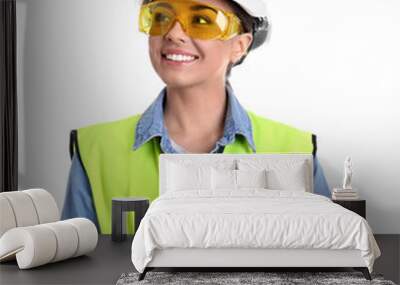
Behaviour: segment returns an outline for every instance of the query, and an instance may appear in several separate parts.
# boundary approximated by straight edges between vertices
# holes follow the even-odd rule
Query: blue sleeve
[[[331,198],[331,192],[328,185],[324,174],[321,165],[320,165],[316,155],[314,157],[314,193],[317,194],[325,196],[329,198]]]
[[[78,217],[84,217],[90,219],[96,226],[99,229],[97,218],[93,201],[92,196],[90,185],[79,158],[76,153],[73,156],[67,184],[66,194],[63,207],[61,219],[63,220]]]

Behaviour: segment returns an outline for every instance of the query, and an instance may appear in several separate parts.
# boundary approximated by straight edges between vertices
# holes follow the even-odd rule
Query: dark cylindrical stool
[[[135,212],[135,231],[138,229],[139,225],[147,210],[149,206],[149,199],[140,197],[130,197],[126,198],[112,198],[112,241],[122,241],[126,239],[126,212],[133,211]]]

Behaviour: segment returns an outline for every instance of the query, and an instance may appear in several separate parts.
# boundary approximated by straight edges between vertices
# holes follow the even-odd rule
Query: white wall
[[[367,216],[374,233],[400,233],[400,182],[398,170],[400,163],[400,118],[398,97],[400,93],[400,17],[400,2],[393,0],[337,0],[333,1],[307,0],[268,0],[268,8],[272,29],[269,43],[249,55],[243,64],[233,70],[231,81],[240,102],[247,108],[261,115],[317,133],[319,141],[319,157],[331,187],[341,185],[343,162],[346,155],[352,155],[355,169],[353,182],[367,201]],[[68,153],[69,130],[90,124],[117,119],[141,112],[152,102],[164,85],[154,72],[148,57],[146,36],[137,32],[137,9],[133,0],[108,1],[104,0],[17,0],[18,32],[18,82],[20,130],[20,188],[42,187],[52,191],[61,209],[70,163]]]

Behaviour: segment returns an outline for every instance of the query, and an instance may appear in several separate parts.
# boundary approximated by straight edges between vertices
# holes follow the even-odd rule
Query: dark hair
[[[232,9],[234,14],[240,19],[244,33],[251,33],[252,35],[253,29],[253,17],[246,12],[239,4],[232,0],[226,0],[228,4],[231,8]],[[246,54],[241,57],[242,58],[235,63],[229,63],[226,72],[226,81],[230,77],[232,68],[242,63],[246,57],[248,55]],[[152,0],[143,0],[142,5],[152,2]],[[248,50],[250,49],[249,47]]]
[[[251,33],[252,35],[253,29],[253,17],[246,12],[240,5],[235,2],[231,0],[228,0],[228,3],[232,9],[234,14],[240,19],[244,33]],[[226,81],[230,77],[232,68],[242,63],[246,57],[247,55],[248,54],[244,54],[236,63],[229,63],[229,64],[226,71]],[[247,51],[248,52],[250,48],[250,45]]]

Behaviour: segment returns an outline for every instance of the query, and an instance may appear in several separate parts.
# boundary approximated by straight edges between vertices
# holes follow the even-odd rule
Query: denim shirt
[[[88,179],[83,169],[82,164],[78,156],[74,153],[73,157],[68,180],[64,205],[62,212],[62,219],[67,219],[75,217],[86,217],[95,223],[98,228],[99,228],[90,186]],[[160,147],[163,153],[182,153],[182,149],[176,148],[176,143],[172,142],[168,135],[163,119],[166,91],[166,87],[164,87],[152,104],[147,108],[140,118],[137,124],[133,149],[137,149],[143,144],[156,137],[160,137]],[[223,136],[216,143],[215,148],[209,153],[222,153],[225,145],[232,144],[237,134],[244,136],[254,153],[256,153],[255,145],[253,140],[251,123],[246,111],[241,105],[234,94],[229,82],[226,86],[227,102],[227,112],[225,118]],[[322,169],[316,156],[314,156],[314,193],[330,197],[330,191]]]
[[[178,151],[172,147],[170,139],[166,128],[165,128],[163,116],[165,103],[166,91],[166,86],[160,93],[155,101],[147,108],[138,122],[136,129],[136,136],[134,145],[134,149],[136,149],[149,140],[157,136],[161,137],[160,146],[161,150],[165,153],[178,153]],[[227,112],[225,118],[223,135],[216,143],[215,148],[209,152],[214,153],[222,152],[224,146],[233,143],[236,133],[244,136],[254,153],[257,151],[253,140],[251,123],[246,111],[240,104],[234,94],[231,86],[227,83],[226,88],[227,99],[228,101]]]

